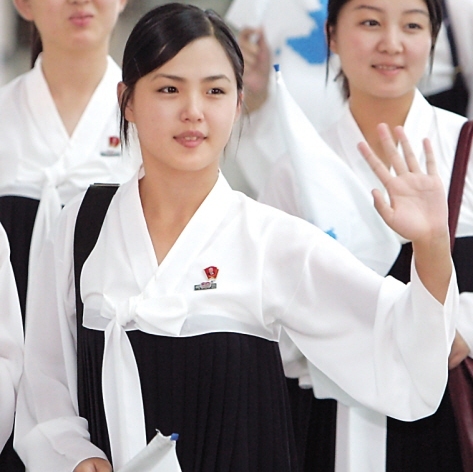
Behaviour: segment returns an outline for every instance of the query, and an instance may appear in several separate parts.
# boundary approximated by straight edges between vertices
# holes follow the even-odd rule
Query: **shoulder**
[[[14,103],[18,105],[18,102],[20,98],[20,93],[26,80],[30,76],[31,71],[30,71],[15,78],[6,84],[0,87],[0,105],[2,108],[10,103]],[[0,108],[0,112],[2,111]]]

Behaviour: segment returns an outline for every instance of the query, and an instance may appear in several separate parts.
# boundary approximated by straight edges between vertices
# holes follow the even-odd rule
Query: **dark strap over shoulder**
[[[80,386],[84,383],[86,364],[84,360],[87,356],[84,350],[84,343],[83,341],[84,331],[82,327],[83,311],[83,305],[80,290],[80,277],[83,265],[93,249],[96,243],[101,230],[104,219],[112,199],[118,188],[118,185],[111,184],[107,185],[103,184],[96,184],[90,186],[85,195],[82,202],[77,216],[74,235],[74,269],[76,304],[77,334],[77,360],[78,394],[79,413],[83,416],[87,417],[86,413],[91,400],[87,389]]]
[[[473,121],[467,121],[462,128],[459,137],[452,171],[448,198],[449,220],[449,227],[451,244],[452,250],[455,240],[455,236],[459,215],[463,192],[465,180],[473,138]]]

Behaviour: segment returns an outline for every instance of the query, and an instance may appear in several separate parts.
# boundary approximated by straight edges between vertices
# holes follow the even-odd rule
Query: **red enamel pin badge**
[[[104,156],[108,157],[119,156],[121,155],[120,142],[120,138],[117,136],[109,136],[108,139],[108,144],[107,149],[101,152],[101,155]]]
[[[194,289],[195,291],[202,290],[217,289],[216,279],[218,275],[219,270],[216,266],[211,266],[204,269],[204,271],[208,280],[197,285],[194,285]]]

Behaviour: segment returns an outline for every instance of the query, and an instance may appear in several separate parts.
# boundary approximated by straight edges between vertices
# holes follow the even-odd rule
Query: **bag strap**
[[[455,70],[455,76],[461,71],[461,67],[459,67],[459,62],[456,44],[454,37],[450,19],[450,17],[448,13],[448,9],[446,4],[446,0],[442,0],[441,4],[443,16],[443,21],[445,26],[450,48],[452,58],[452,62]]]
[[[449,213],[448,220],[450,236],[451,249],[453,250],[455,240],[455,236],[459,215],[463,192],[465,180],[473,138],[473,121],[466,121],[462,127],[458,140],[452,172],[448,197],[448,205]]]
[[[86,260],[95,246],[102,227],[103,222],[112,199],[118,188],[118,184],[94,184],[89,187],[83,199],[77,216],[74,235],[74,247],[73,251],[74,263],[75,288],[76,302],[77,334],[79,338],[80,327],[82,327],[83,309],[83,305],[80,292],[80,277],[83,265]]]

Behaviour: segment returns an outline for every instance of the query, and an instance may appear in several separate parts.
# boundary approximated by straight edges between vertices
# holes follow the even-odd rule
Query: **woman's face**
[[[232,65],[220,43],[213,37],[205,37],[194,41],[185,47],[173,58],[162,66],[143,77],[137,82],[132,96],[125,110],[125,116],[128,121],[134,123],[138,134],[145,167],[152,166],[162,171],[195,172],[217,169],[220,156],[228,140],[234,123],[240,112],[240,98]]]
[[[14,0],[16,8],[26,20],[34,22],[40,34],[45,52],[48,52],[49,47],[72,52],[76,50],[92,50],[102,47],[108,47],[110,37],[119,15],[126,6],[127,0]]]
[[[432,42],[430,17],[426,3],[422,0],[349,0],[340,11],[336,27],[331,30],[330,49],[339,55],[343,72],[348,80],[351,98],[359,94],[380,98],[398,98],[412,93],[423,74],[430,55]]]

